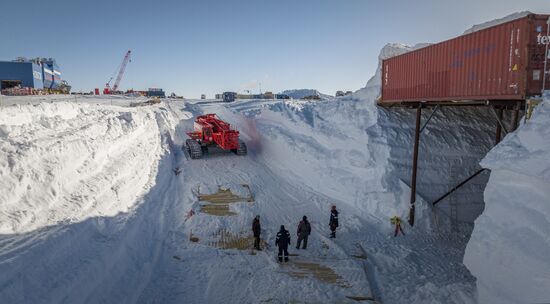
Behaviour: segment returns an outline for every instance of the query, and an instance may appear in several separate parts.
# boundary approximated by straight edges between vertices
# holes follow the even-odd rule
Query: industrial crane
[[[119,85],[126,68],[127,64],[130,60],[131,50],[128,50],[123,60],[117,75],[114,85],[111,90],[110,84],[113,78],[112,76],[107,83],[105,88],[103,92],[105,94],[110,94],[117,91]]]

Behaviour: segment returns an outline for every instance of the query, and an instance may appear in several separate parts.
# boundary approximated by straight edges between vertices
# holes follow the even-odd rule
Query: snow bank
[[[516,12],[506,16],[502,18],[497,19],[486,22],[472,26],[470,29],[466,30],[463,34],[467,34],[485,29],[494,26],[511,21],[517,19],[524,17],[532,13],[529,11],[523,11],[521,12]]]
[[[550,96],[546,96],[544,103],[539,105],[530,120],[515,132],[509,135],[482,160],[482,166],[491,169],[491,175],[484,194],[486,206],[484,212],[475,222],[475,227],[463,261],[476,277],[480,303],[538,303],[547,302],[550,298],[550,239],[549,235],[550,227]]]
[[[320,93],[318,90],[312,89],[294,89],[290,90],[286,90],[280,93],[283,94],[287,95],[290,97],[294,99],[301,99],[308,96],[318,96],[322,98],[323,99],[328,99],[333,98],[332,96]]]
[[[7,156],[0,159],[0,234],[21,233],[62,222],[72,222],[95,216],[110,216],[129,210],[135,202],[135,198],[150,188],[152,178],[156,175],[155,168],[161,153],[159,133],[154,111],[145,109],[135,109],[78,103],[57,102],[34,105],[17,105],[3,108],[0,112],[0,154]]]
[[[356,95],[366,99],[378,98],[380,94],[381,90],[381,81],[382,61],[386,59],[406,53],[410,51],[414,50],[430,45],[429,43],[422,43],[411,46],[399,43],[387,43],[382,49],[378,57],[378,66],[376,70],[375,75],[370,78],[366,84],[365,88],[361,89],[355,93]]]

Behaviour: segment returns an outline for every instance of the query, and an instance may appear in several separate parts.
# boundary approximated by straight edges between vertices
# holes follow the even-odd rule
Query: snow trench
[[[415,112],[409,109],[386,109],[375,106],[381,84],[380,69],[364,88],[350,96],[318,101],[290,100],[241,100],[231,103],[168,100],[159,105],[133,108],[128,105],[144,100],[120,97],[101,98],[62,96],[8,98],[0,112],[0,300],[7,303],[225,303],[349,302],[346,295],[372,295],[381,303],[536,303],[548,301],[549,266],[549,163],[548,100],[538,107],[531,121],[509,135],[493,150],[496,121],[487,107],[439,108],[421,135],[418,172],[416,227],[403,226],[407,235],[394,238],[390,218],[396,215],[406,220],[409,208]],[[214,112],[238,128],[250,148],[248,157],[214,152],[201,160],[189,161],[181,147],[195,115]],[[300,250],[292,260],[313,261],[331,268],[347,285],[330,284],[310,277],[304,279],[290,276],[296,265],[275,263],[274,236],[282,223],[292,232],[303,215],[308,215],[313,229],[308,250]],[[256,201],[238,203],[231,207],[234,217],[215,217],[199,212],[198,189],[212,193],[220,186],[235,188],[249,183]],[[261,215],[265,246],[262,252],[223,250],[212,245],[221,230],[247,237],[253,216]],[[335,203],[340,211],[341,223],[336,240],[327,238],[328,209]],[[430,203],[482,167],[490,169],[435,206]],[[388,44],[381,50],[379,61],[426,45]],[[362,262],[352,257],[360,246],[369,258]],[[424,109],[421,119],[424,123],[434,109]],[[191,234],[201,241],[190,242]]]
[[[410,182],[415,112],[407,109],[381,109],[374,104],[381,84],[376,75],[363,90],[341,98],[317,101],[289,100],[242,100],[232,103],[210,103],[170,100],[150,107],[127,107],[137,99],[83,98],[79,101],[38,102],[22,105],[18,99],[0,111],[0,153],[5,156],[0,161],[0,296],[10,302],[26,303],[47,302],[95,303],[100,302],[148,303],[216,303],[226,300],[231,303],[309,301],[343,300],[348,295],[371,294],[384,303],[424,302],[475,303],[476,281],[462,262],[473,221],[483,209],[483,192],[488,176],[479,176],[433,209],[431,202],[478,169],[478,164],[493,145],[495,120],[485,108],[443,108],[436,112],[421,136],[418,176],[416,225],[413,230],[405,224],[406,237],[393,238],[389,219],[396,215],[406,220],[410,204]],[[290,277],[286,269],[274,261],[273,237],[281,224],[292,230],[304,214],[311,220],[313,230],[308,251],[301,251],[299,259],[321,263],[332,268],[350,287]],[[214,112],[237,128],[250,148],[247,158],[213,151],[203,159],[190,161],[180,148],[193,125],[192,116]],[[200,212],[197,191],[214,192],[219,185],[237,188],[243,183],[251,186],[256,202],[232,205],[233,217],[214,217]],[[220,229],[246,237],[251,219],[258,213],[262,218],[266,250],[254,255],[234,250],[222,250],[211,245]],[[327,238],[327,215],[332,203],[339,207],[342,223],[336,240]],[[382,50],[381,58],[401,53],[410,48],[392,43]],[[369,257],[365,263],[352,259],[360,244]],[[425,109],[421,120],[426,121],[432,109]],[[191,234],[201,240],[198,245],[189,241]],[[451,204],[459,207],[452,217]],[[193,209],[195,216],[185,217]]]
[[[444,202],[436,218],[429,203],[474,169],[491,145],[494,122],[487,111],[471,108],[443,109],[436,113],[421,136],[416,228],[404,227],[408,237],[393,238],[389,218],[396,215],[406,218],[409,209],[411,153],[415,113],[410,110],[385,110],[375,106],[372,86],[351,96],[327,101],[240,101],[229,104],[200,104],[193,101],[169,101],[157,106],[133,108],[107,104],[91,99],[85,102],[11,106],[1,111],[1,151],[8,157],[0,163],[2,178],[2,233],[0,237],[0,294],[10,302],[71,302],[180,303],[254,302],[258,299],[272,302],[340,300],[351,294],[373,293],[384,303],[424,302],[475,303],[475,280],[461,262],[471,227],[470,218],[475,212],[467,209],[459,219],[469,230],[452,233]],[[274,260],[272,247],[254,256],[234,250],[223,250],[207,245],[220,230],[247,235],[249,223],[256,214],[261,214],[265,238],[271,244],[279,225],[284,224],[292,231],[302,215],[307,215],[313,226],[310,248],[300,258],[329,265],[352,287],[345,288],[317,281],[292,278]],[[192,116],[213,111],[237,127],[250,148],[248,157],[213,152],[204,159],[190,161],[180,148],[192,124]],[[255,196],[254,204],[236,204],[231,210],[239,215],[229,218],[218,218],[201,213],[196,197],[198,189],[212,192],[220,185],[235,187],[243,183],[250,184]],[[337,240],[329,239],[326,231],[327,211],[333,203],[341,210],[342,226]],[[480,178],[454,199],[468,201],[478,200],[486,179]],[[362,263],[350,258],[357,250],[360,244],[368,255],[369,274],[364,274]],[[452,181],[448,176],[457,165],[461,170]],[[198,245],[188,241],[191,233],[202,241]],[[191,209],[196,213],[188,221],[185,216]],[[424,121],[430,113],[426,110],[423,115]]]
[[[388,111],[375,107],[371,96],[356,95],[329,101],[240,101],[235,103],[206,105],[171,101],[158,106],[134,108],[107,105],[100,102],[58,103],[7,107],[2,126],[2,150],[7,156],[1,166],[6,182],[2,182],[3,232],[0,236],[0,294],[10,302],[72,302],[76,303],[117,302],[133,303],[166,302],[215,303],[227,299],[234,303],[254,302],[258,299],[274,302],[342,300],[348,295],[372,293],[385,303],[400,303],[404,298],[419,304],[431,299],[437,302],[473,303],[475,294],[475,281],[461,262],[466,238],[448,233],[443,226],[437,231],[429,201],[449,184],[441,176],[430,180],[420,179],[416,229],[405,228],[407,238],[389,238],[392,232],[389,218],[397,214],[406,219],[409,205],[409,166],[414,113],[408,110]],[[280,223],[292,230],[301,216],[307,214],[313,226],[310,249],[299,258],[328,265],[352,287],[346,288],[317,281],[292,278],[274,261],[272,248],[255,255],[208,246],[219,229],[246,235],[249,223],[255,214],[261,214],[265,239],[271,244]],[[466,168],[473,166],[486,145],[475,146],[473,123],[447,124],[462,117],[465,113],[445,110],[436,114],[423,134],[421,152],[438,146],[437,153],[421,155],[419,175],[426,174],[464,151],[470,151],[473,155],[460,164]],[[188,161],[181,149],[186,131],[192,128],[192,116],[212,111],[236,125],[249,145],[250,153],[246,158],[216,153],[201,160]],[[254,204],[238,204],[231,209],[239,215],[231,218],[217,218],[201,213],[196,199],[197,189],[214,192],[218,185],[236,186],[242,183],[250,184],[255,196]],[[329,240],[326,230],[327,210],[335,203],[341,211],[342,223],[337,240]],[[357,251],[360,244],[368,254],[369,283],[360,263],[350,257]],[[443,133],[432,131],[443,127],[460,130],[452,141],[445,141]],[[188,241],[191,233],[203,241],[198,245]],[[188,210],[195,210],[195,215],[186,221]],[[484,113],[468,112],[473,117],[484,117]],[[71,196],[76,202],[63,205]],[[177,167],[182,171],[177,177],[173,172]]]

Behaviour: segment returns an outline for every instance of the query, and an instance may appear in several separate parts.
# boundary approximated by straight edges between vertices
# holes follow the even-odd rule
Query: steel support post
[[[411,203],[408,222],[409,221],[410,226],[414,226],[415,212],[416,189],[417,171],[418,160],[419,142],[420,135],[421,115],[421,110],[422,106],[418,105],[416,116],[415,136],[413,158],[413,163],[411,183],[411,192],[410,203]]]
[[[497,111],[497,125],[495,137],[495,145],[496,145],[501,141],[502,125],[503,113],[503,109],[501,108],[500,107]]]
[[[514,131],[517,129],[519,122],[519,110],[521,106],[521,102],[518,101],[513,111],[512,122],[512,131]]]

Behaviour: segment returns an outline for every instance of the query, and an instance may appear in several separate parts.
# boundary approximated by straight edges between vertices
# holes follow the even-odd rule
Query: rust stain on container
[[[550,16],[530,14],[524,17],[461,36],[384,60],[382,66],[382,93],[380,104],[402,102],[435,101],[439,102],[493,100],[524,100],[529,97],[541,94],[543,78],[546,45],[550,42],[547,32],[547,22]],[[546,78],[546,89],[550,88],[550,77]]]

